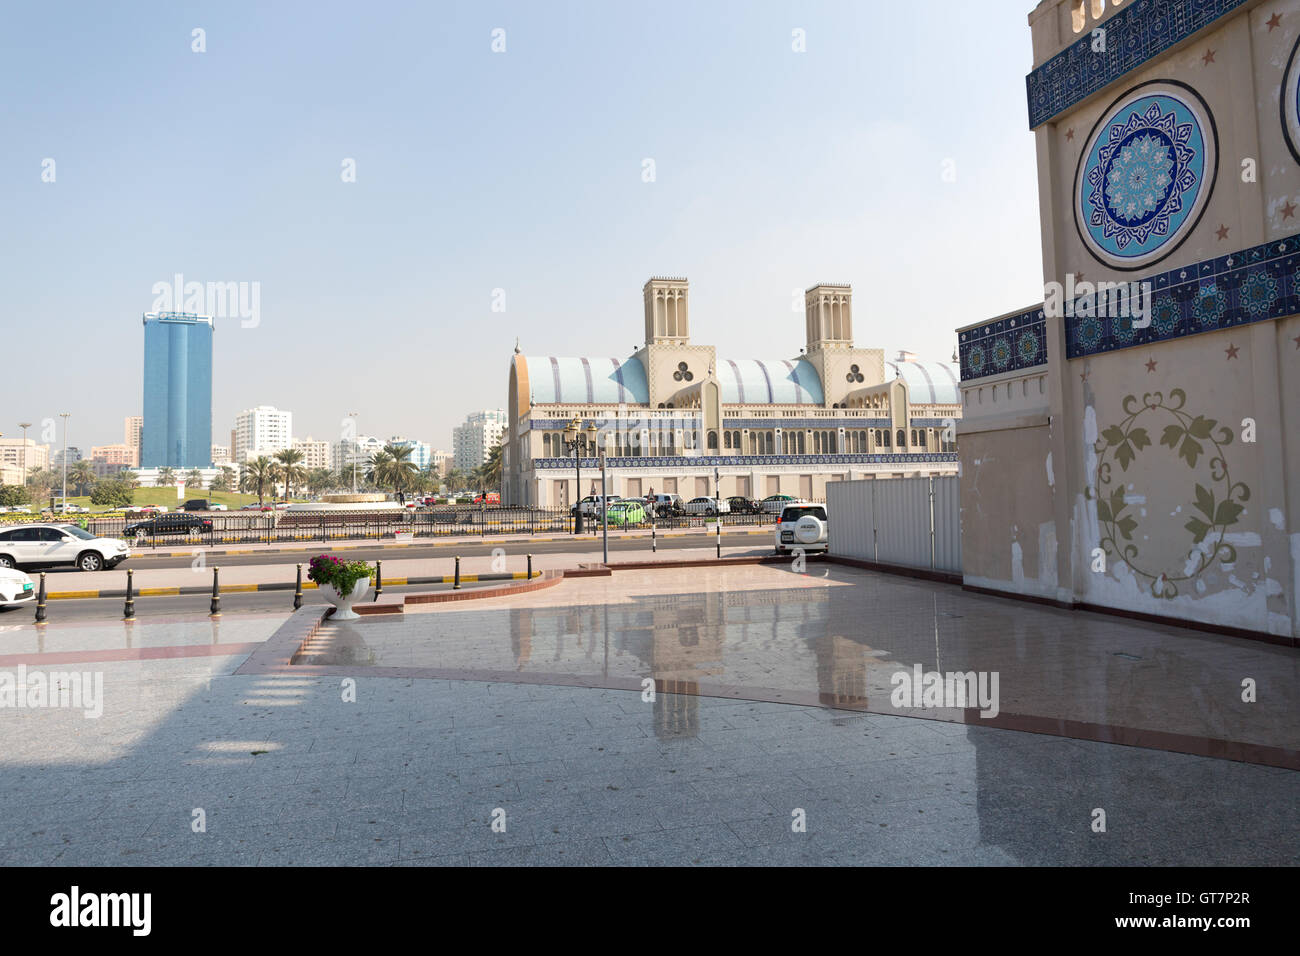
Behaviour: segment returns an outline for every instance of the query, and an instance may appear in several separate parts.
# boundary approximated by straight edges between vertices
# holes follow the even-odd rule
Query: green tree
[[[0,505],[9,506],[13,506],[27,504],[31,501],[27,490],[22,485],[6,485],[0,484]]]
[[[176,481],[174,469],[168,466],[160,468],[156,479],[155,486],[159,487],[174,486]]]
[[[500,489],[503,468],[502,457],[502,446],[499,442],[489,451],[486,462],[479,468],[479,472],[484,491],[491,489],[496,490]]]
[[[115,475],[97,480],[90,494],[90,499],[93,504],[115,508],[123,508],[132,504],[133,498],[133,492],[128,482]]]
[[[246,464],[241,485],[242,490],[256,494],[260,505],[262,505],[266,488],[273,485],[277,475],[277,469],[275,463],[265,456],[260,456]]]
[[[200,470],[196,468],[192,468],[186,473],[185,482],[187,489],[191,488],[199,491],[203,490],[203,478]]]
[[[398,446],[390,443],[372,456],[367,472],[367,477],[379,487],[389,489],[400,496],[412,490],[419,472],[418,466],[409,460],[413,449],[409,446]]]
[[[93,467],[89,461],[82,459],[70,464],[67,472],[69,488],[74,495],[86,495],[95,483],[96,478]]]
[[[228,466],[222,466],[217,476],[214,477],[209,487],[211,491],[218,492],[228,492],[233,490],[235,482],[235,477],[234,470]]]
[[[284,482],[285,488],[284,494],[286,500],[290,498],[293,484],[306,482],[307,476],[307,470],[300,464],[305,454],[300,449],[284,449],[275,454],[278,470],[279,479]]]
[[[335,487],[336,477],[330,469],[322,467],[309,469],[306,478],[306,484],[309,491],[313,494],[319,495]]]

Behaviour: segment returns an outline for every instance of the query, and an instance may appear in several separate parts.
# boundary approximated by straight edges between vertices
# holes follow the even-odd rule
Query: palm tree
[[[260,507],[263,503],[264,495],[267,485],[273,485],[276,477],[277,469],[275,463],[265,456],[260,456],[246,464],[241,484],[246,491],[257,494]]]
[[[168,466],[164,466],[159,470],[155,484],[158,487],[171,486],[175,484],[175,474],[173,469]]]
[[[487,459],[479,470],[485,492],[489,488],[498,490],[501,483],[503,466],[502,465],[502,446],[499,442],[489,451]]]
[[[72,464],[68,470],[68,479],[74,490],[74,494],[79,495],[88,494],[95,481],[94,469],[89,461],[82,459]]]
[[[306,477],[306,483],[309,490],[312,494],[320,494],[335,486],[336,476],[328,468],[318,467],[309,470]]]
[[[209,487],[211,491],[222,491],[227,492],[232,490],[234,483],[234,470],[227,466],[222,466],[218,475],[214,478]]]
[[[118,480],[126,484],[129,488],[134,489],[139,486],[139,476],[135,471],[123,470],[116,475]]]
[[[367,472],[367,477],[380,487],[391,488],[397,495],[401,496],[411,489],[419,472],[418,467],[409,458],[413,450],[410,446],[398,446],[390,443],[372,456]]]
[[[303,460],[304,454],[300,449],[285,449],[275,453],[275,458],[278,464],[278,473],[285,486],[285,500],[290,497],[293,483],[307,481],[307,470],[299,463]]]
[[[465,474],[459,468],[453,467],[448,470],[445,480],[450,492],[455,492],[463,488],[467,482]]]
[[[192,468],[186,475],[185,481],[187,488],[193,488],[197,490],[203,490],[203,479],[200,470],[196,468]]]

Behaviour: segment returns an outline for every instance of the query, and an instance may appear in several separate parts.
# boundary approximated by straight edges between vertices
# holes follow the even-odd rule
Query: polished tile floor
[[[455,605],[427,605],[397,616],[324,626],[299,663],[409,669],[412,675],[631,688],[650,677],[659,689],[700,695],[797,703],[953,720],[986,720],[953,707],[896,707],[891,695],[899,671],[984,672],[998,675],[999,715],[988,724],[1141,744],[1198,753],[1220,753],[1219,743],[1229,744],[1228,757],[1285,766],[1300,746],[1300,655],[1292,649],[1094,614],[1065,611],[966,592],[957,587],[812,562],[804,575],[776,566],[629,571],[602,578],[569,579],[556,588],[528,595]],[[1242,701],[1243,680],[1255,681],[1255,702]]]

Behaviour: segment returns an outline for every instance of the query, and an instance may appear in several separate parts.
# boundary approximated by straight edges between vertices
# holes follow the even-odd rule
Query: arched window
[[[896,443],[899,448],[902,449],[906,447],[906,435],[904,429],[897,429]]]
[[[718,435],[716,431],[710,430],[707,437],[708,447],[711,450],[716,451],[718,448]]]
[[[1075,34],[1081,33],[1086,25],[1086,0],[1074,0],[1071,11],[1072,29]]]
[[[729,451],[732,447],[732,440],[730,432],[724,432],[724,449]]]
[[[889,430],[882,430],[883,440],[883,447],[887,448],[891,448],[891,436]]]

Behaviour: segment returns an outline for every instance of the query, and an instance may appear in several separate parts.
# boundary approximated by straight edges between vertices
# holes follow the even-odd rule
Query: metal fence
[[[75,524],[86,517],[89,532],[103,537],[129,537],[137,547],[156,547],[180,544],[203,546],[237,543],[266,543],[352,539],[409,540],[471,535],[486,536],[575,533],[575,517],[569,509],[494,507],[481,508],[464,506],[387,512],[285,511],[270,513],[185,513],[211,522],[211,528],[198,532],[165,529],[166,519],[142,516],[99,518],[73,515],[56,521]],[[724,514],[719,518],[700,515],[649,516],[643,521],[627,525],[610,522],[609,530],[670,530],[711,527],[720,519],[723,528],[774,525],[777,514]],[[602,528],[601,515],[585,515],[583,534],[598,535]],[[126,529],[142,525],[146,530],[128,535]]]
[[[832,554],[880,563],[961,573],[961,562],[959,477],[941,477],[857,480],[828,483],[829,549]]]

